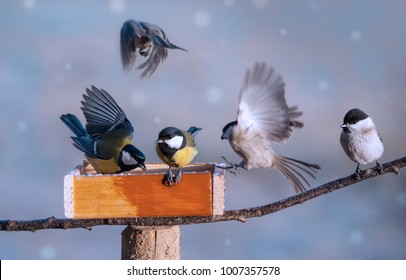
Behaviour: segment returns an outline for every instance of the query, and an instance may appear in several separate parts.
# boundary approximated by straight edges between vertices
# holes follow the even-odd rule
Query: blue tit
[[[121,57],[124,70],[131,70],[136,60],[136,49],[139,48],[139,54],[145,57],[149,56],[149,58],[143,63],[136,68],[145,70],[141,73],[141,77],[151,76],[162,61],[166,59],[168,53],[167,49],[179,49],[185,51],[186,50],[175,45],[170,42],[169,41],[164,31],[159,26],[144,22],[132,20],[128,20],[123,23],[120,34]]]
[[[77,117],[72,114],[61,115],[61,119],[75,135],[72,139],[76,148],[83,152],[97,173],[108,174],[118,173],[131,170],[139,167],[146,171],[145,163],[145,156],[141,151],[131,144],[134,133],[133,127],[123,111],[109,94],[104,90],[92,86],[91,90],[86,89],[87,95],[83,95],[84,101],[81,102],[83,106],[81,108],[87,122],[85,129]]]
[[[314,178],[315,169],[320,169],[319,165],[277,155],[272,148],[271,143],[283,143],[291,137],[293,128],[301,128],[305,124],[297,119],[303,114],[296,106],[288,107],[285,97],[285,84],[281,75],[271,66],[264,63],[256,63],[252,70],[248,70],[239,96],[239,104],[237,116],[237,120],[229,123],[224,126],[221,139],[229,140],[230,145],[234,150],[243,160],[238,164],[232,164],[227,168],[236,168],[240,167],[248,170],[252,168],[270,168],[274,167],[282,173],[297,193],[306,191],[303,183],[309,184],[301,172],[303,172]]]
[[[194,137],[201,129],[193,126],[186,131],[179,130],[178,128],[172,127],[168,127],[163,129],[159,134],[158,139],[156,142],[156,151],[160,159],[169,166],[168,172],[165,177],[165,182],[171,186],[173,181],[173,176],[171,168],[174,167],[179,168],[179,170],[175,176],[175,183],[179,183],[181,178],[182,172],[182,168],[189,164],[195,157],[198,153],[198,150],[196,149]]]

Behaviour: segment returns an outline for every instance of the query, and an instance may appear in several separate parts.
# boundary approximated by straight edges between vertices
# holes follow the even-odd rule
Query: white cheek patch
[[[163,141],[171,148],[178,149],[182,148],[181,147],[183,142],[183,137],[181,136],[174,136],[173,138],[166,140]]]
[[[134,165],[138,163],[135,160],[128,152],[124,151],[122,153],[122,162],[126,165]]]

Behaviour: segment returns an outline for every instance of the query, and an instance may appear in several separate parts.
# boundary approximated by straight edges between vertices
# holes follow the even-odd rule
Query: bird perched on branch
[[[175,45],[170,42],[165,33],[159,26],[144,22],[132,20],[128,20],[123,23],[120,35],[121,56],[123,68],[126,70],[131,70],[136,60],[136,50],[139,49],[139,55],[149,58],[146,61],[137,67],[137,69],[144,69],[141,75],[143,77],[151,76],[162,61],[165,60],[168,54],[168,49],[180,49],[186,51],[186,50]]]
[[[73,145],[85,154],[88,160],[94,168],[97,173],[109,174],[118,173],[131,170],[138,167],[145,170],[145,156],[141,151],[131,144],[134,133],[133,127],[123,111],[109,94],[104,90],[92,86],[91,89],[86,89],[87,95],[83,95],[84,101],[81,102],[83,106],[81,108],[86,120],[86,128],[84,128],[79,119],[74,114],[63,114],[60,118],[75,135],[72,139]]]
[[[359,180],[359,175],[361,171],[359,167],[361,163],[364,165],[375,161],[377,168],[380,173],[383,171],[382,166],[377,160],[382,156],[384,149],[382,139],[379,134],[371,117],[361,110],[355,107],[347,112],[344,117],[343,124],[341,125],[342,131],[340,135],[340,143],[344,151],[351,160],[357,163],[355,174],[355,178]]]
[[[284,142],[290,138],[293,128],[299,128],[303,127],[304,123],[296,119],[303,114],[296,106],[288,107],[285,98],[285,84],[282,77],[273,67],[262,62],[254,65],[253,69],[247,71],[245,78],[239,97],[239,104],[237,116],[237,120],[231,122],[224,126],[221,139],[227,139],[234,150],[238,155],[242,157],[242,161],[238,164],[231,163],[224,158],[231,165],[224,168],[231,169],[243,168],[248,170],[252,168],[269,168],[274,167],[280,171],[293,187],[297,193],[306,191],[303,182],[309,186],[307,179],[300,173],[303,172],[315,179],[315,170],[320,168],[317,164],[313,164],[290,158],[277,155],[273,150],[271,145],[273,141],[277,143]]]
[[[168,172],[165,177],[165,183],[171,186],[174,182],[179,184],[182,174],[182,168],[190,163],[198,153],[195,145],[194,136],[202,129],[192,126],[186,132],[174,127],[168,127],[163,129],[159,134],[158,139],[156,142],[156,151],[161,160],[169,166]],[[180,168],[173,180],[172,167]]]

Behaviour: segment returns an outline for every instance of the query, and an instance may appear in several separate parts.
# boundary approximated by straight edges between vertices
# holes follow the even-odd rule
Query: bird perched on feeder
[[[361,110],[355,107],[347,112],[344,117],[343,124],[341,125],[342,131],[340,135],[340,143],[344,151],[351,160],[357,163],[355,174],[355,178],[358,179],[361,171],[359,167],[361,163],[364,165],[375,161],[378,170],[381,174],[383,171],[382,166],[377,160],[383,155],[384,147],[381,138],[371,117]]]
[[[313,164],[290,158],[277,155],[273,150],[271,144],[273,142],[279,143],[284,142],[289,139],[292,133],[292,128],[299,128],[303,127],[304,123],[296,119],[303,114],[296,106],[288,107],[285,98],[285,84],[282,77],[273,67],[262,62],[263,63],[256,63],[253,69],[247,71],[243,85],[239,95],[239,104],[237,116],[237,120],[229,123],[224,126],[221,139],[229,140],[230,145],[238,155],[242,157],[242,161],[238,164],[233,164],[229,162],[223,157],[231,166],[224,167],[227,169],[236,168],[243,168],[248,170],[252,168],[269,168],[274,167],[280,171],[293,187],[297,193],[306,191],[303,182],[309,186],[308,182],[301,172],[306,173],[315,179],[314,173],[320,168],[317,164]]]
[[[136,60],[136,50],[139,49],[139,54],[145,57],[149,56],[147,60],[136,68],[139,69],[144,69],[140,77],[152,76],[161,61],[165,60],[168,54],[168,49],[180,49],[186,51],[186,50],[171,43],[162,29],[156,25],[144,22],[132,20],[128,20],[123,23],[120,35],[121,56],[123,68],[126,70],[131,70]]]
[[[191,162],[198,153],[195,145],[194,136],[202,129],[192,126],[186,132],[174,127],[167,127],[160,131],[156,145],[156,152],[160,159],[170,167],[165,177],[165,183],[172,186],[173,181],[179,184],[182,174],[182,169]],[[179,170],[175,176],[175,180],[173,180],[173,174],[171,168],[173,167],[179,168]]]
[[[60,116],[60,118],[76,136],[72,137],[73,145],[85,154],[88,160],[94,168],[97,173],[108,174],[118,173],[131,170],[138,167],[145,170],[145,156],[140,150],[131,144],[134,133],[133,127],[123,111],[109,94],[104,90],[92,86],[91,89],[86,89],[87,95],[83,95],[84,101],[81,102],[83,106],[81,108],[86,120],[86,128],[84,128],[79,119],[74,114],[65,114]]]

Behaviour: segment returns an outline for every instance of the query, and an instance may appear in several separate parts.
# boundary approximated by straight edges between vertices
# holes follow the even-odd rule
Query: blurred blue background
[[[186,129],[193,124],[203,128],[196,140],[200,152],[195,162],[219,162],[221,154],[234,161],[239,160],[226,141],[220,142],[221,128],[236,117],[238,94],[246,69],[253,66],[255,61],[265,61],[275,66],[285,78],[288,105],[298,105],[303,112],[304,128],[295,132],[291,140],[283,145],[276,145],[275,150],[282,155],[320,164],[322,168],[312,185],[316,186],[353,173],[357,165],[345,156],[338,142],[343,115],[351,108],[360,107],[373,118],[384,140],[385,150],[381,163],[405,156],[406,20],[406,1],[289,1],[265,0],[243,1],[231,0],[213,1],[80,1],[0,0],[0,195],[0,219],[35,219],[53,216],[63,219],[63,176],[83,161],[83,154],[72,146],[71,133],[59,119],[59,114],[71,112],[84,119],[80,109],[80,102],[86,87],[93,85],[107,90],[123,108],[135,129],[135,145],[145,152],[148,162],[159,162],[154,150],[154,143],[160,130],[168,125]],[[181,253],[183,259],[406,259],[406,170],[401,170],[401,176],[389,174],[368,180],[277,213],[243,223],[235,222],[182,226]],[[120,259],[121,226],[102,226],[89,231],[82,229],[29,232],[0,232],[0,259]],[[189,51],[170,50],[168,58],[149,79],[140,79],[140,71],[123,72],[119,52],[119,33],[122,23],[128,19],[137,19],[162,26],[171,42]],[[237,177],[226,174],[226,210],[265,204],[293,195],[293,189],[276,170],[253,170],[241,172]],[[137,65],[144,59],[138,57]]]

